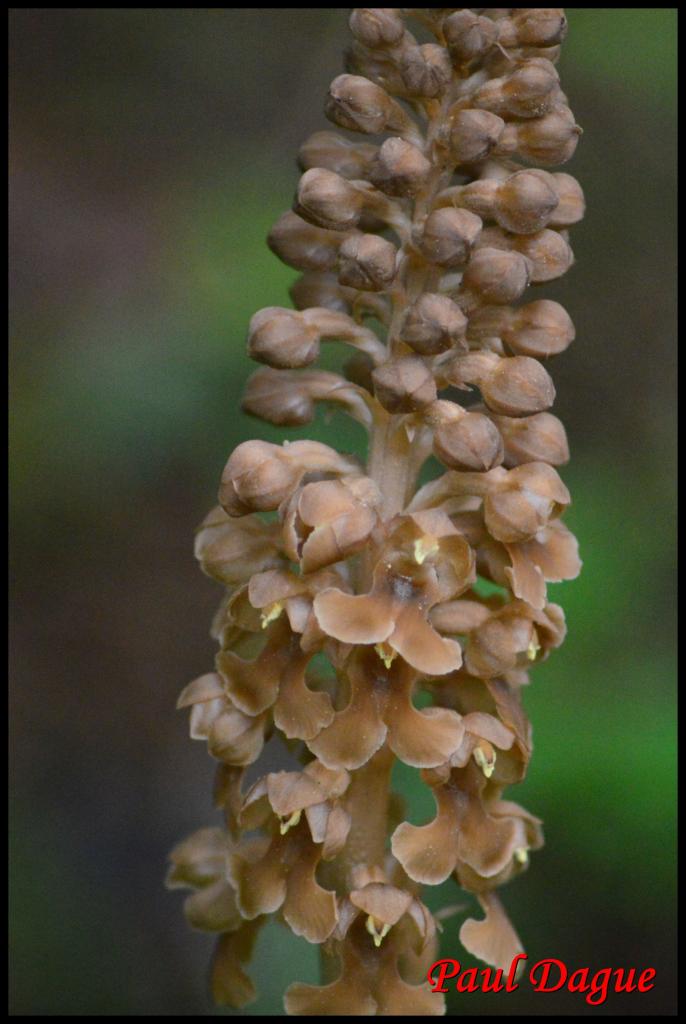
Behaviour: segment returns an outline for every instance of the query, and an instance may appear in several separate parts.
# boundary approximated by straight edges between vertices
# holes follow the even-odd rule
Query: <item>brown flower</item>
[[[431,991],[428,982],[415,985],[404,981],[399,972],[398,962],[405,952],[402,934],[392,935],[376,950],[369,952],[370,938],[361,921],[355,923],[342,943],[338,944],[336,951],[341,963],[341,972],[337,980],[328,985],[318,986],[296,983],[290,986],[286,993],[285,1002],[287,1013],[291,1015],[423,1015],[444,1015],[445,1007],[443,997]]]
[[[420,710],[412,704],[419,674],[402,660],[387,666],[372,652],[359,651],[352,655],[345,668],[350,692],[349,702],[315,738],[308,741],[309,749],[331,768],[355,769],[366,763],[385,741],[396,756],[405,763],[417,767],[433,767],[446,762],[459,747],[464,738],[464,728],[458,715],[449,709],[436,707]]]
[[[331,771],[315,761],[302,772],[272,773],[254,785],[246,796],[241,817],[246,828],[256,827],[272,812],[281,823],[267,846],[247,846],[243,852],[239,848],[229,859],[228,875],[236,890],[236,903],[243,917],[249,919],[281,909],[284,918],[295,934],[306,936],[309,942],[322,943],[332,932],[338,919],[336,894],[321,887],[315,877],[316,868],[323,856],[334,857],[344,845],[350,823],[347,814],[336,802],[348,785],[348,773]],[[304,811],[308,824],[310,812],[314,826],[306,830],[301,820]],[[322,804],[327,821],[322,831]]]
[[[296,371],[263,367],[250,377],[244,393],[243,410],[277,425],[299,425],[311,422],[315,414],[315,403],[330,403],[339,406],[369,429],[372,423],[371,400],[367,392],[339,375],[321,370]]]
[[[262,920],[244,921],[237,908],[235,893],[227,879],[226,874],[230,845],[227,834],[217,828],[207,828],[196,832],[174,848],[170,855],[171,864],[166,881],[168,889],[189,888],[195,890],[184,902],[184,910],[189,925],[200,930],[220,933],[212,963],[212,990],[217,1004],[240,1008],[253,1001],[256,995],[255,987],[241,965],[249,961],[256,936]]]
[[[522,601],[513,600],[489,616],[486,620],[470,633],[465,653],[465,667],[470,674],[483,678],[492,678],[517,668],[527,668],[532,661],[545,659],[551,649],[561,645],[566,632],[564,614],[559,606],[552,604],[547,605],[540,611]]]
[[[334,713],[330,697],[326,692],[314,691],[308,687],[306,675],[310,654],[302,651],[297,636],[286,624],[278,623],[269,630],[270,636],[256,660],[244,660],[232,651],[224,650],[216,656],[216,665],[224,691],[243,715],[260,717],[271,708],[274,723],[288,738],[309,739],[317,735],[319,731],[332,721]]]
[[[182,692],[178,700],[177,708],[191,707],[190,734],[193,739],[206,740],[210,754],[219,760],[231,765],[241,766],[253,763],[262,751],[267,723],[265,715],[249,716],[239,710],[228,697],[220,676],[215,673],[208,673],[189,684]]]
[[[581,569],[577,540],[564,524],[553,520],[530,539],[518,543],[502,544],[492,541],[485,541],[481,553],[483,564],[488,576],[496,582],[509,587],[514,595],[541,611],[546,603],[546,583],[576,579]]]
[[[436,572],[429,566],[418,565],[409,573],[409,565],[405,560],[397,570],[389,562],[380,562],[375,566],[372,590],[366,595],[349,595],[335,587],[319,592],[314,601],[314,613],[321,628],[327,635],[347,643],[382,645],[381,655],[391,661],[397,653],[415,668],[429,675],[441,675],[458,667],[462,661],[459,644],[440,637],[429,623],[427,613],[441,596]]]
[[[405,822],[398,826],[392,836],[392,852],[411,879],[426,884],[439,884],[464,865],[480,879],[491,879],[503,872],[514,860],[518,862],[528,847],[521,809],[514,804],[493,802],[486,773],[473,761],[464,768],[427,773],[426,778],[432,783],[438,813],[431,823],[418,827]]]
[[[278,551],[278,531],[274,524],[265,523],[254,516],[246,516],[239,520],[230,518],[221,507],[217,505],[197,528],[195,542],[195,556],[207,574],[222,583],[229,585],[241,583],[249,579],[253,573],[278,566],[281,561]]]
[[[310,483],[295,492],[283,510],[285,551],[293,561],[299,561],[303,573],[309,573],[346,558],[364,546],[378,521],[377,508],[381,502],[381,495],[376,484],[367,477],[343,477],[337,480],[327,480]]]
[[[189,888],[195,891],[184,902],[184,911],[190,925],[201,930],[224,932],[237,929],[242,921],[236,906],[235,895],[226,878],[226,868],[230,847],[228,835],[219,828],[206,828],[198,831],[176,846],[169,855],[171,863],[166,880],[167,888]]]
[[[248,441],[238,446],[228,461],[223,473],[219,496],[221,504],[230,516],[242,516],[251,511],[269,511],[278,508],[282,501],[288,498],[306,474],[324,472],[343,474],[354,474],[359,468],[355,460],[341,456],[328,446],[312,441],[297,441],[280,447],[263,441]]]

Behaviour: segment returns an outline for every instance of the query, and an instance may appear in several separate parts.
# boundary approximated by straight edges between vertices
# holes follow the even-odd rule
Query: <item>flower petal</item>
[[[386,738],[387,728],[380,717],[371,683],[362,679],[352,678],[350,701],[346,708],[337,713],[331,725],[322,730],[316,738],[308,742],[308,747],[326,767],[353,770],[364,765],[381,746]]]
[[[460,929],[459,937],[462,944],[472,954],[497,969],[508,970],[515,956],[524,951],[521,942],[510,922],[498,898],[493,894],[485,894],[478,897],[486,916],[483,920],[467,919]]]
[[[297,811],[321,802],[327,798],[326,789],[314,778],[304,772],[298,771],[290,772],[283,771],[275,773],[270,773],[267,777],[267,788],[270,802],[273,810],[280,817],[288,817]]]
[[[264,733],[265,723],[264,716],[252,718],[227,705],[229,709],[214,720],[208,736],[208,748],[211,755],[219,760],[234,766],[244,766],[253,763],[259,756],[264,745]]]
[[[486,780],[476,766],[472,765],[459,772],[461,791],[465,799],[461,816],[458,840],[458,856],[482,878],[489,878],[498,874],[511,860],[517,847],[520,834],[516,819],[507,817],[495,818],[488,813],[482,801],[482,795]]]
[[[261,922],[260,920],[244,922],[236,931],[220,936],[216,946],[212,962],[211,977],[211,986],[214,1003],[220,1006],[229,1006],[240,1009],[247,1005],[255,999],[257,994],[253,982],[242,968],[242,963],[249,962]]]
[[[283,909],[284,918],[294,934],[305,937],[310,943],[323,943],[334,930],[338,918],[336,893],[322,888],[315,879],[315,871],[320,859],[320,852],[316,846],[301,850],[290,871],[287,882],[287,894]]]
[[[474,711],[464,716],[463,723],[467,731],[482,739],[486,740],[501,750],[508,750],[513,744],[515,738],[511,730],[494,716],[483,712]]]
[[[210,734],[211,729],[216,720],[231,707],[225,696],[223,696],[210,700],[206,700],[192,705],[189,722],[190,726],[190,735],[192,739],[201,740],[207,740]]]
[[[457,857],[457,841],[460,818],[457,805],[445,787],[439,787],[433,792],[439,810],[433,821],[423,826],[415,826],[405,821],[397,827],[391,838],[391,851],[410,878],[421,883],[435,885],[445,881],[455,868]]]
[[[312,572],[346,558],[360,550],[366,543],[377,521],[377,516],[369,509],[360,507],[344,515],[341,515],[329,522],[316,527],[309,535],[302,548],[301,557],[301,566],[304,573]]]
[[[331,860],[344,848],[351,826],[351,817],[345,809],[338,804],[332,806],[328,801],[306,808],[305,813],[313,842],[322,844],[321,855],[322,860]]]
[[[289,739],[295,738],[305,740],[313,739],[321,730],[332,722],[335,714],[331,700],[327,693],[311,691],[306,684],[305,675],[306,661],[291,661],[284,669],[276,702],[273,711],[275,725]]]
[[[215,661],[216,667],[234,704],[242,711],[249,715],[258,715],[273,705],[278,694],[279,682],[284,663],[283,648],[278,649],[270,642],[255,661],[246,661],[231,651],[225,650],[218,652]]]
[[[394,957],[386,962],[380,971],[375,991],[378,1007],[377,1014],[388,1016],[420,1016],[446,1015],[445,997],[439,992],[433,992],[428,982],[418,985],[410,985],[401,978],[397,968],[396,958]]]
[[[412,675],[396,673],[391,682],[383,717],[388,727],[388,744],[399,759],[410,766],[424,768],[437,766],[447,761],[460,744],[464,735],[464,728],[459,714],[448,709],[431,707],[421,711],[414,707],[411,696]]]
[[[575,579],[579,574],[582,564],[578,554],[578,541],[567,527],[562,522],[554,521],[534,538],[523,545],[528,555],[541,570],[546,581],[553,582]]]
[[[168,889],[185,888],[200,888],[210,884],[218,878],[223,877],[228,848],[228,835],[223,829],[212,827],[200,829],[176,845],[169,855],[170,865],[165,884]]]
[[[339,978],[329,985],[317,986],[296,982],[287,989],[284,1000],[285,1009],[288,1015],[310,1015],[325,1016],[330,1015],[349,1016],[376,1015],[378,1005],[370,993],[363,964],[357,953],[350,943],[346,941],[341,950],[342,969]]]
[[[546,598],[546,587],[542,570],[531,560],[525,549],[527,544],[506,544],[505,546],[512,564],[505,567],[504,572],[513,593],[516,597],[525,601],[533,607],[540,610],[544,607]]]
[[[199,703],[219,698],[224,696],[223,684],[218,674],[213,672],[202,675],[187,685],[182,691],[175,706],[179,709]]]
[[[275,532],[273,524],[268,524],[251,514],[240,519],[230,518],[221,506],[216,506],[199,526],[195,537],[195,557],[200,561],[203,571],[216,580],[227,585],[234,585],[249,579],[252,574],[278,565],[279,559],[275,549]]]
[[[385,924],[391,926],[395,925],[408,910],[413,900],[412,894],[395,887],[386,883],[372,882],[362,888],[350,892],[350,899],[351,903],[366,914]]]
[[[476,601],[466,600],[456,600],[438,604],[432,608],[429,617],[431,623],[439,632],[454,635],[467,634],[484,622],[491,614],[489,607]]]
[[[392,601],[386,594],[374,593],[363,595],[348,595],[336,588],[328,588],[315,596],[313,607],[315,616],[322,630],[329,636],[348,643],[361,644],[371,644],[385,641],[394,629],[394,610]]]
[[[408,604],[402,608],[397,618],[394,630],[388,639],[389,645],[398,652],[408,664],[427,675],[434,676],[443,675],[459,668],[462,662],[462,652],[459,644],[455,641],[442,638],[429,623],[424,612],[416,605]]]
[[[193,928],[200,930],[222,932],[235,930],[240,924],[241,916],[237,908],[235,894],[224,879],[220,878],[214,883],[195,892],[184,901],[184,911],[188,924]]]
[[[281,907],[286,897],[286,884],[287,868],[282,856],[283,843],[279,837],[273,840],[265,854],[257,860],[248,859],[239,851],[229,857],[228,877],[236,891],[236,902],[241,915],[247,919],[253,919],[260,915],[273,913]]]

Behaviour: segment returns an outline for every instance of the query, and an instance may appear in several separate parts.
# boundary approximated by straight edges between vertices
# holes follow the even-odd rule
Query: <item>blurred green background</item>
[[[247,320],[259,307],[288,304],[287,287],[296,275],[270,254],[263,241],[272,222],[293,200],[296,146],[309,132],[324,127],[323,98],[348,37],[343,9],[15,9],[10,12],[11,446],[11,1012],[15,1015],[213,1015],[205,984],[211,939],[185,929],[179,896],[161,888],[166,854],[177,838],[214,820],[210,799],[213,766],[173,707],[180,687],[211,666],[215,646],[206,633],[220,591],[195,568],[192,529],[212,504],[224,460],[239,440],[276,435],[238,412],[242,387],[251,369],[243,348]],[[585,134],[569,169],[585,187],[589,213],[571,235],[578,263],[564,279],[537,293],[563,301],[577,325],[577,341],[551,368],[559,394],[555,410],[568,426],[573,461],[562,473],[575,499],[567,520],[580,539],[585,568],[579,580],[552,589],[568,614],[569,640],[536,674],[526,699],[537,743],[529,779],[510,795],[545,819],[547,844],[503,897],[532,960],[555,956],[575,966],[654,966],[658,976],[652,993],[612,998],[601,1008],[589,1008],[578,994],[465,995],[452,1000],[448,1012],[465,1014],[670,1015],[675,1012],[675,509],[676,9],[572,9],[561,67],[562,83]],[[257,952],[262,994],[248,1014],[281,1013],[280,993],[291,979],[316,980],[316,952],[276,926],[263,935]],[[355,449],[362,439],[338,417],[308,433]],[[430,810],[415,772],[401,775],[415,815]],[[445,927],[443,955],[459,955],[459,917]],[[455,902],[458,889],[447,884],[429,900]]]

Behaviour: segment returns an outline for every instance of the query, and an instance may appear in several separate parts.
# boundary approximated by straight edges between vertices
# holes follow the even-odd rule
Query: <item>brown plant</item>
[[[361,423],[370,436],[367,464],[316,441],[244,441],[225,464],[217,506],[198,529],[195,552],[204,570],[227,588],[212,630],[220,646],[213,671],[185,687],[178,706],[191,708],[191,731],[219,762],[215,798],[226,827],[201,830],[173,850],[168,884],[192,889],[185,906],[190,925],[219,934],[211,981],[217,1002],[241,1007],[256,994],[245,969],[259,925],[274,914],[296,934],[321,947],[324,985],[291,984],[284,1001],[290,1015],[442,1014],[443,996],[431,992],[425,974],[437,953],[438,921],[420,900],[421,888],[450,878],[476,896],[485,916],[464,921],[459,936],[467,950],[490,965],[507,968],[522,945],[494,891],[527,868],[529,852],[543,844],[540,822],[502,793],[524,777],[531,754],[531,730],[520,700],[532,667],[565,639],[564,612],[547,599],[547,583],[574,578],[580,570],[576,540],[559,519],[571,499],[555,468],[569,459],[564,427],[549,411],[556,393],[544,361],[566,349],[575,333],[566,311],[548,298],[519,304],[528,287],[556,279],[574,262],[566,230],[583,216],[584,196],[572,177],[548,169],[572,157],[579,134],[554,68],[567,27],[560,9],[354,9],[350,18],[353,41],[326,101],[326,114],[340,129],[377,137],[371,142],[328,131],[316,132],[299,150],[303,171],[292,210],[282,216],[268,237],[273,252],[303,273],[291,290],[295,309],[264,308],[250,321],[248,348],[261,367],[247,384],[245,410],[281,427],[311,422],[317,403],[332,403]],[[390,775],[395,759],[420,770],[436,801],[435,819],[418,826],[404,820],[401,795],[391,792]],[[246,788],[242,777],[272,735],[278,735],[292,757],[293,770],[268,773]],[[356,350],[340,374],[311,368],[324,340],[342,341]],[[432,453],[447,470],[419,487],[419,472]],[[419,44],[406,26],[414,18],[436,41]],[[458,405],[454,391],[480,394],[477,403]],[[416,706],[420,691],[430,696],[430,706]],[[486,597],[480,579],[496,584]]]

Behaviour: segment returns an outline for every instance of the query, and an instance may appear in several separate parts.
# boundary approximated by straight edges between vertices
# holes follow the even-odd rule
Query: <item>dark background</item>
[[[192,556],[192,529],[211,506],[225,458],[239,441],[271,432],[239,413],[240,392],[251,367],[243,351],[247,320],[262,305],[288,305],[287,288],[295,274],[271,256],[263,241],[272,222],[293,200],[296,146],[312,130],[324,127],[323,98],[348,37],[343,9],[13,9],[10,14],[11,222],[11,1012],[16,1015],[212,1015],[205,985],[210,938],[186,930],[178,894],[162,889],[166,853],[182,835],[215,820],[209,799],[213,766],[173,708],[179,688],[212,665],[214,646],[206,631],[220,591],[198,571]],[[552,590],[568,614],[569,640],[536,674],[526,698],[537,745],[528,781],[510,794],[546,820],[547,845],[503,898],[532,959],[555,956],[575,966],[656,967],[656,989],[589,1009],[580,995],[462,995],[449,1008],[461,1014],[672,1014],[675,1010],[675,791],[675,151],[676,9],[570,9],[561,80],[584,134],[569,171],[582,182],[588,201],[587,219],[571,232],[577,266],[545,292],[566,304],[577,326],[577,340],[551,367],[573,452],[563,476],[575,500],[566,520],[579,537],[585,565],[581,579]],[[291,979],[316,980],[316,950],[273,925],[258,947],[262,997],[246,1013],[280,1013],[280,993]],[[308,433],[353,448],[359,441],[338,418]],[[459,955],[459,917],[446,927],[442,955]],[[402,778],[417,814],[425,805],[411,772]],[[457,888],[449,883],[430,902],[455,902]]]

